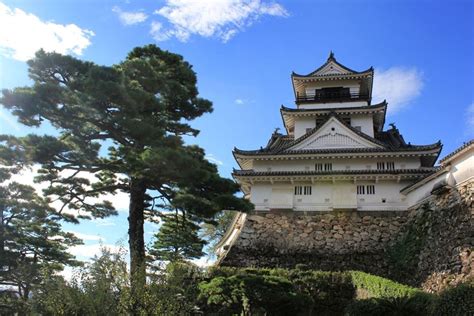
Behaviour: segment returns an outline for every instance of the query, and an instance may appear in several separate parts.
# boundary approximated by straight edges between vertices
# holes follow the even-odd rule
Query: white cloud
[[[116,223],[110,219],[108,218],[97,218],[92,220],[95,225],[100,227],[103,226],[116,226]]]
[[[86,234],[73,231],[66,231],[73,234],[78,238],[79,238],[84,241],[105,241],[105,238],[102,237],[98,235]]]
[[[236,99],[235,102],[236,104],[240,105],[244,104],[244,100],[240,99]]]
[[[12,180],[26,185],[30,185],[34,187],[37,193],[41,195],[43,189],[47,188],[49,184],[47,182],[35,183],[34,178],[37,174],[37,172],[40,167],[37,165],[30,169],[23,169],[20,173],[16,174],[12,177]],[[96,198],[87,197],[86,202],[91,203],[103,201],[105,200],[110,201],[116,210],[125,212],[128,211],[129,201],[129,194],[119,191],[115,195],[109,194],[104,194]],[[85,172],[81,172],[76,176],[88,179],[91,183],[97,181],[96,177],[91,173]],[[111,226],[116,224],[103,221],[105,222],[98,222],[97,225],[104,226]],[[52,206],[58,209],[62,206],[61,201],[52,202]],[[62,171],[62,175],[66,177],[74,172],[70,170]],[[77,210],[69,210],[67,209],[64,211],[70,214],[77,215]]]
[[[42,20],[34,15],[17,8],[12,9],[0,2],[0,54],[22,61],[25,61],[33,57],[35,52],[41,48],[47,51],[54,51],[64,54],[72,54],[81,55],[84,49],[88,47],[91,43],[90,39],[94,34],[92,31],[81,28],[74,24],[70,24],[64,25]]]
[[[212,163],[216,164],[217,165],[223,165],[224,163],[220,160],[216,158],[213,154],[209,154],[205,156],[206,159]]]
[[[118,15],[118,17],[122,24],[128,26],[128,25],[132,25],[144,22],[148,17],[148,15],[143,12],[138,11],[136,12],[123,11],[123,10],[116,6],[112,7],[112,11]]]
[[[409,105],[409,103],[419,96],[423,87],[423,74],[417,69],[413,67],[392,67],[386,70],[376,69],[374,77],[373,98],[374,103],[380,102],[386,99],[389,105],[388,108],[389,113],[394,113],[399,111]]]
[[[81,245],[70,247],[68,250],[68,252],[77,257],[81,260],[88,260],[97,255],[100,255],[102,251],[101,250],[105,248],[106,249],[110,250],[112,252],[119,252],[123,249],[121,246],[110,244],[106,244],[96,243],[98,244]]]
[[[155,14],[164,17],[170,24],[170,28],[165,28],[160,24],[158,28],[156,24],[152,23],[151,27],[151,31],[156,41],[162,41],[174,37],[183,42],[187,41],[191,35],[199,35],[205,37],[215,37],[220,39],[225,43],[239,32],[250,26],[256,21],[265,15],[281,17],[286,17],[289,15],[286,9],[280,4],[273,2],[267,3],[260,0],[210,0],[206,1],[198,0],[166,0],[166,5],[155,11]]]
[[[203,268],[212,266],[215,262],[217,260],[213,259],[212,259],[207,256],[203,256],[202,258],[192,260],[190,261],[199,267]]]

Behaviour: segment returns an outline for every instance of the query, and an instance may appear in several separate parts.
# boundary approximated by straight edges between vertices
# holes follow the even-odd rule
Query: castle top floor
[[[306,75],[297,74],[293,72],[291,76],[295,97],[295,102],[298,108],[307,109],[326,109],[346,107],[357,107],[370,105],[372,96],[373,78],[374,72],[372,67],[364,71],[359,72],[351,69],[339,63],[331,52],[326,62],[316,70]]]

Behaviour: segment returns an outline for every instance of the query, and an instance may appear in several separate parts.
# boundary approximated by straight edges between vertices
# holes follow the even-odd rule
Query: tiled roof
[[[370,152],[387,152],[410,151],[420,151],[441,148],[441,142],[429,145],[416,145],[406,144],[401,134],[394,127],[387,131],[376,133],[375,138],[371,137],[347,124],[338,118],[337,114],[332,113],[325,121],[304,135],[296,139],[276,133],[273,134],[267,146],[258,150],[241,150],[234,147],[234,153],[244,155],[267,155],[290,154],[334,153]],[[352,131],[358,135],[372,142],[382,146],[382,148],[363,148],[341,149],[322,149],[300,150],[290,150],[288,149],[304,140],[319,130],[331,117],[334,117]]]
[[[354,107],[347,107],[327,109],[328,108],[316,109],[297,109],[286,107],[282,105],[280,111],[286,113],[291,114],[304,113],[333,112],[355,111],[368,110],[380,110],[386,108],[387,104],[386,99],[382,102],[374,105]]]
[[[440,162],[441,164],[445,162],[454,156],[468,147],[474,144],[474,139],[471,140],[465,143],[461,146],[440,160]]]
[[[343,170],[321,171],[317,171],[313,170],[309,171],[254,171],[253,169],[245,170],[238,170],[234,169],[233,176],[276,176],[309,175],[347,175],[370,174],[370,175],[377,174],[391,175],[410,174],[430,174],[436,171],[436,168],[420,168],[418,169],[406,169],[384,170]]]
[[[349,68],[339,63],[334,56],[335,55],[331,52],[330,56],[324,64],[315,70],[310,73],[306,75],[296,74],[298,73],[293,72],[291,76],[294,77],[311,77],[315,76],[316,73],[322,69],[332,61],[340,67],[344,69],[350,73],[347,74],[334,74],[316,75],[319,77],[332,77],[348,75],[355,75],[360,74],[373,73],[373,67],[370,67],[369,69],[359,72]]]

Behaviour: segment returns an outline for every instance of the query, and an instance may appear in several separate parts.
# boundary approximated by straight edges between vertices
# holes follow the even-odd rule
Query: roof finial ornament
[[[395,123],[390,123],[389,125],[392,129],[396,129]]]
[[[280,129],[278,126],[277,129],[276,127],[273,134],[278,134]]]
[[[328,59],[328,60],[332,60],[330,59],[335,60],[334,53],[331,49]]]

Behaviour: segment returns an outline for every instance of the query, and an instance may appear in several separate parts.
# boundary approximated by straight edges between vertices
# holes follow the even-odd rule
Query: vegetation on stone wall
[[[413,276],[417,274],[419,260],[419,256],[426,242],[427,232],[432,223],[431,222],[431,214],[428,205],[423,205],[414,216],[413,220],[408,222],[404,228],[404,231],[392,246],[388,248],[387,255],[389,263],[391,267],[391,274],[396,280],[414,281]]]

